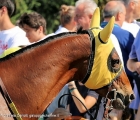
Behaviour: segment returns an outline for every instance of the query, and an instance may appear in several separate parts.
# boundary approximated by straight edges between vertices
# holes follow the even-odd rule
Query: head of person
[[[78,0],[75,4],[75,20],[77,23],[78,28],[82,27],[84,30],[91,28],[90,27],[90,23],[92,18],[92,14],[93,15],[96,8],[97,8],[97,4],[92,0]]]
[[[15,3],[11,0],[0,0],[0,16],[5,15],[6,16],[11,17],[13,14],[15,10]],[[2,17],[0,17],[0,18],[1,18]]]
[[[126,9],[126,21],[131,22],[136,19],[140,19],[140,11],[139,13],[140,5],[140,0],[121,0],[124,2]],[[128,21],[129,20],[131,21]]]
[[[18,24],[26,33],[27,38],[28,38],[31,43],[34,42],[38,42],[36,41],[40,40],[46,36],[46,21],[44,17],[38,13],[37,12],[33,12],[31,13],[24,13],[20,18]]]
[[[103,15],[104,21],[109,21],[112,16],[116,17],[115,18],[115,23],[119,25],[119,26],[123,26],[122,25],[125,20],[126,10],[124,4],[124,2],[122,1],[116,0],[112,0],[108,2],[105,6],[103,10]]]
[[[76,21],[74,20],[75,14],[75,7],[73,6],[61,5],[60,12],[60,18],[61,26],[66,28],[70,31],[75,31],[76,29]]]

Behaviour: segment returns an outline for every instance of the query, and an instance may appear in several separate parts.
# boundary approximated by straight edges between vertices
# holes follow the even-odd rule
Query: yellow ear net
[[[115,17],[113,16],[108,23],[100,33],[100,37],[103,42],[108,42],[108,40],[111,34],[114,27]]]
[[[100,37],[103,42],[107,42],[112,32],[114,25],[115,20],[114,15],[110,20],[109,22],[105,27],[100,33]],[[93,14],[90,26],[90,28],[99,27],[100,27],[100,12],[99,7],[97,7]]]
[[[90,28],[96,27],[100,27],[100,12],[99,7],[97,7],[93,14],[90,26]]]

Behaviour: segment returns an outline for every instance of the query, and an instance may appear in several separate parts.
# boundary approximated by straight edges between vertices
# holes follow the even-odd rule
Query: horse
[[[114,23],[114,16],[110,21],[104,29],[100,29],[99,24],[98,12],[98,8],[94,13],[91,24],[91,30],[79,30],[78,32],[74,32],[62,33],[57,35],[51,36],[45,39],[25,47],[0,59],[0,77],[8,93],[15,105],[17,109],[23,120],[37,120],[39,116],[36,115],[41,115],[46,108],[52,101],[66,83],[73,80],[77,80],[85,84],[88,88],[93,89],[102,96],[113,100],[112,104],[114,108],[119,109],[124,109],[124,107],[128,105],[131,100],[134,99],[132,89],[127,76],[122,66],[120,59],[113,46],[110,37]],[[0,108],[0,120],[12,119],[12,117],[7,117],[10,113],[6,104],[1,94],[0,95],[0,101],[1,99]],[[88,73],[94,74],[97,71],[93,68],[100,68],[99,70],[108,66],[108,71],[106,68],[103,72],[98,71],[99,75],[97,74],[92,76]],[[112,95],[112,91],[110,91],[115,89],[117,93],[114,99]],[[113,79],[106,77],[107,74],[113,76]],[[107,49],[106,53],[104,49],[97,49],[102,47]],[[97,77],[101,79],[100,81],[96,81]],[[97,62],[102,61],[101,65]],[[108,59],[104,57],[108,55]],[[108,51],[109,48],[112,52]]]

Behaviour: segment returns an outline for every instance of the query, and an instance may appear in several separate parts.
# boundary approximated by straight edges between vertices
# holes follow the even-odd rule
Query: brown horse
[[[24,120],[32,119],[33,120],[37,120],[38,114],[39,116],[52,101],[66,83],[72,80],[77,80],[82,82],[86,84],[87,87],[91,88],[87,80],[83,81],[83,79],[86,75],[89,63],[89,57],[91,53],[91,49],[92,41],[91,32],[90,34],[86,31],[81,32],[77,33],[65,33],[53,36],[21,49],[5,57],[0,60],[0,76],[11,98],[15,104],[20,114]],[[102,84],[96,91],[101,95],[105,97],[109,97],[110,99],[114,99],[111,95],[109,96],[107,94],[111,88],[115,88],[122,96],[115,99],[113,105],[115,108],[120,109],[124,106],[131,100],[133,92],[130,83],[125,73],[122,69],[118,76],[116,77],[115,82],[111,82],[114,80],[109,80],[109,83]],[[111,41],[109,38],[113,27],[113,20],[102,30],[96,28],[92,30],[96,42],[100,38],[102,45],[110,45],[102,43],[103,42],[109,43],[107,42]],[[2,96],[0,94],[0,120],[12,119],[12,117],[8,117],[9,111]],[[90,81],[90,85],[94,84],[94,79]],[[115,63],[112,67],[119,67]],[[93,67],[96,61],[94,57]],[[104,56],[101,58],[99,58],[104,60]],[[103,62],[107,65],[107,61]],[[101,53],[97,50],[95,53],[97,52]],[[117,58],[115,56],[113,59]],[[110,84],[110,87],[107,86]]]

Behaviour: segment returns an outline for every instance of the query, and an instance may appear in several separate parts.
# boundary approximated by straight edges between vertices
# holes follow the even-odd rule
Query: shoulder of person
[[[133,34],[129,31],[122,28],[119,29],[121,29],[120,33],[121,31],[123,36],[128,36],[130,38],[128,39],[132,38],[131,39],[133,38],[134,40],[134,38]]]

